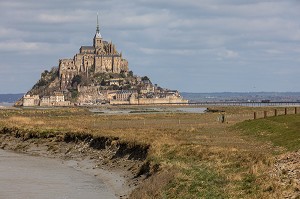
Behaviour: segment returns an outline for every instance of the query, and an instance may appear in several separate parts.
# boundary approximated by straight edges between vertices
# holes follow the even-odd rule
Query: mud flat
[[[61,199],[69,198],[76,199],[88,198],[95,199],[110,199],[117,198],[112,191],[108,189],[104,182],[94,176],[76,169],[64,162],[54,159],[40,157],[36,157],[23,154],[19,154],[0,150],[0,198],[11,199],[22,199],[26,198],[37,199],[50,199],[54,198]]]
[[[56,198],[61,199],[70,198],[74,199],[85,198],[129,198],[130,194],[147,176],[151,175],[151,165],[146,161],[146,158],[149,146],[144,146],[121,142],[118,138],[96,137],[92,135],[83,133],[68,133],[31,131],[14,128],[4,128],[0,129],[0,171],[0,198],[10,199],[27,198],[37,198],[41,199]]]

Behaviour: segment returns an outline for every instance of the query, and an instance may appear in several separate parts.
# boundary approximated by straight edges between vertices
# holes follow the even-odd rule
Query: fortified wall
[[[126,105],[124,104],[131,105],[141,105],[158,104],[187,104],[188,102],[188,100],[183,99],[179,97],[174,97],[170,96],[165,98],[136,98],[135,96],[131,96],[129,100],[112,100],[111,99],[110,104],[115,105]]]

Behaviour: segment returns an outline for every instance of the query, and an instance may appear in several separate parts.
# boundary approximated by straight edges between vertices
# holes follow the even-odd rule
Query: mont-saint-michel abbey
[[[82,105],[89,105],[110,104],[114,105],[121,104],[130,104],[134,105],[145,104],[177,104],[188,103],[188,101],[183,99],[177,90],[172,90],[161,88],[156,84],[152,84],[151,80],[146,76],[141,77],[133,74],[129,69],[128,62],[117,49],[113,43],[105,41],[101,36],[98,17],[97,14],[97,21],[96,32],[93,39],[93,45],[89,46],[81,46],[79,50],[72,58],[60,59],[58,67],[53,67],[50,71],[46,70],[41,74],[41,78],[17,105],[30,106],[59,106]]]
[[[97,26],[96,33],[93,40],[93,46],[81,46],[80,52],[75,55],[73,59],[63,59],[59,60],[59,76],[61,80],[61,89],[65,89],[71,82],[72,78],[77,74],[84,73],[88,76],[89,75],[89,71],[93,71],[95,73],[114,73],[118,74],[123,73],[128,73],[128,64],[127,60],[122,58],[122,53],[117,52],[115,45],[111,42],[104,41],[100,33],[98,18],[97,16]]]

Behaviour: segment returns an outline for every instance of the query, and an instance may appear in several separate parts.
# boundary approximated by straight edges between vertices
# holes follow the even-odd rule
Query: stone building
[[[121,53],[117,52],[115,45],[111,42],[104,41],[100,33],[98,18],[97,15],[97,24],[96,33],[93,40],[93,46],[81,46],[78,53],[71,59],[59,59],[59,77],[61,84],[59,89],[64,90],[71,84],[72,79],[75,75],[84,74],[88,77],[90,73],[122,73],[120,72],[128,73],[128,61],[123,58]]]
[[[50,96],[43,96],[41,99],[40,106],[50,106],[51,105],[50,100]]]
[[[112,86],[113,85],[120,86],[120,82],[123,80],[119,78],[116,79],[110,79],[109,81],[109,85]]]
[[[65,95],[61,92],[54,92],[54,95],[52,96],[50,96],[50,103],[60,102],[64,102],[65,101],[64,96]]]
[[[26,107],[34,106],[38,106],[40,102],[40,99],[38,95],[25,95],[23,98],[23,106]]]
[[[68,106],[70,105],[70,101],[65,101],[64,94],[61,92],[54,92],[54,95],[48,96],[43,96],[41,99],[40,106]]]
[[[137,91],[133,90],[121,90],[120,92],[119,90],[116,94],[116,100],[119,101],[129,101],[130,96],[134,94],[135,95],[137,95]]]

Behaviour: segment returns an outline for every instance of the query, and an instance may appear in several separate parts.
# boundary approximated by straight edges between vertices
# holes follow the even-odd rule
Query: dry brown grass
[[[214,107],[214,109],[225,110],[226,122],[222,124],[217,121],[219,113],[196,114],[180,113],[157,113],[145,114],[111,115],[92,114],[88,110],[74,108],[50,110],[0,110],[0,125],[13,126],[29,129],[50,129],[63,132],[86,132],[102,136],[113,136],[118,137],[125,141],[151,144],[148,160],[154,164],[160,164],[163,169],[158,175],[148,180],[145,185],[149,184],[148,189],[136,190],[133,195],[136,199],[140,193],[141,198],[258,198],[270,198],[281,191],[265,173],[273,162],[272,147],[249,138],[245,138],[229,127],[238,122],[253,118],[253,111],[258,112],[259,117],[263,117],[263,111],[268,110],[271,114],[275,108]],[[278,108],[278,113],[283,113],[285,108]],[[272,186],[271,191],[264,191],[267,186]],[[168,174],[163,172],[173,170]]]

